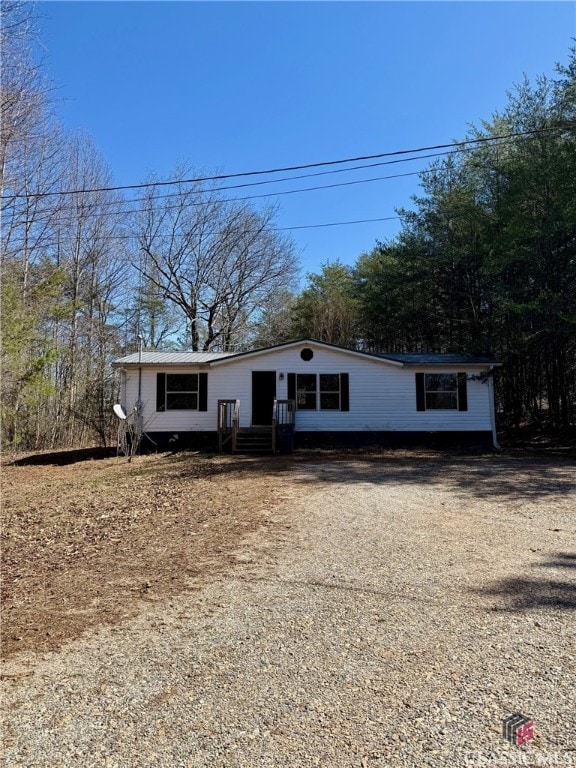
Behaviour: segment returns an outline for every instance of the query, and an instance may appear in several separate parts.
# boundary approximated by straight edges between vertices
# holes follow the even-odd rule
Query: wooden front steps
[[[235,453],[273,454],[273,444],[272,427],[262,426],[257,427],[241,428],[237,431]]]
[[[240,399],[219,399],[218,404],[218,432],[219,450],[222,454],[226,448],[233,453],[263,454],[292,453],[294,448],[295,413],[296,409],[295,400],[274,400],[271,424],[240,428]]]

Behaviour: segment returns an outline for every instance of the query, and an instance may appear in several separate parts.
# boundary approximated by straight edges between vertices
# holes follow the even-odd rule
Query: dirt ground
[[[144,602],[154,602],[189,589],[191,576],[198,589],[204,578],[237,562],[235,553],[242,538],[258,529],[283,525],[281,516],[272,514],[285,498],[278,477],[296,463],[314,462],[327,456],[239,457],[185,454],[137,457],[129,464],[124,457],[78,461],[64,466],[51,464],[29,465],[6,464],[2,470],[3,505],[2,654],[4,659],[22,650],[42,652],[55,649],[94,625],[115,623],[138,613]],[[495,484],[495,493],[504,481],[502,477],[485,478],[485,482]],[[406,455],[393,451],[387,459],[405,462]],[[383,456],[363,457],[368,461],[380,461]]]
[[[163,454],[136,458],[129,464],[124,457],[81,461],[63,466],[49,464],[26,466],[10,464],[2,466],[3,515],[2,538],[2,600],[3,604],[2,653],[4,659],[21,650],[44,651],[58,648],[63,641],[79,636],[83,631],[98,624],[113,623],[138,613],[142,601],[153,602],[182,591],[192,577],[207,576],[234,560],[233,550],[244,535],[268,524],[268,512],[281,500],[273,477],[282,471],[283,460]]]

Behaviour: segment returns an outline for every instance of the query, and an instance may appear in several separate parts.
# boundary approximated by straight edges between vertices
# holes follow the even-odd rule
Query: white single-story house
[[[263,447],[274,450],[317,444],[414,444],[441,439],[444,444],[470,444],[497,445],[492,371],[501,364],[493,359],[454,354],[373,354],[306,339],[241,353],[183,352],[138,352],[114,361],[113,367],[121,373],[121,405],[124,413],[137,415],[145,437],[143,446],[174,449],[220,444],[221,450],[229,444],[235,450]]]

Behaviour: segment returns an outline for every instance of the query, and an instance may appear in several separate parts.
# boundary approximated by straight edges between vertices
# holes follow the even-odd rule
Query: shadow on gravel
[[[380,485],[392,484],[448,486],[480,499],[519,500],[540,500],[557,495],[567,495],[576,491],[576,471],[571,462],[560,459],[533,457],[510,458],[478,456],[396,458],[392,456],[376,457],[356,457],[332,458],[298,463],[298,481],[306,484],[317,481],[325,483],[364,483]]]
[[[183,452],[164,455],[179,468],[175,474],[181,477],[191,477],[237,473],[256,474],[272,474],[289,473],[293,481],[307,485],[311,483],[337,483],[429,485],[439,485],[482,499],[519,500],[540,500],[556,495],[567,495],[576,491],[576,471],[571,461],[563,458],[524,456],[506,457],[482,454],[449,452],[423,455],[416,451],[376,453],[330,451],[321,453],[303,452],[283,456],[239,455],[232,456],[199,452]],[[30,455],[14,461],[15,466],[38,465],[66,465],[78,462],[110,458],[116,456],[116,449],[111,447],[71,450]]]
[[[248,583],[264,583],[269,585],[316,591],[323,590],[337,592],[346,592],[364,596],[383,598],[383,605],[389,605],[393,601],[430,602],[424,594],[410,592],[401,588],[386,590],[379,590],[364,586],[360,583],[345,582],[341,578],[332,582],[325,580],[309,579],[272,578],[264,576],[251,577],[241,576],[242,581]]]
[[[505,579],[485,588],[473,590],[478,594],[485,596],[498,598],[500,604],[492,609],[498,611],[518,612],[536,609],[553,608],[564,610],[576,610],[576,553],[554,553],[551,559],[533,566],[539,569],[565,569],[560,579],[553,573],[533,578],[515,578]],[[574,574],[570,574],[570,569],[575,570]]]

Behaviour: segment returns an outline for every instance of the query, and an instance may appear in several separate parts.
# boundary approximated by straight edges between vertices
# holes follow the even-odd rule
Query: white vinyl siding
[[[460,431],[491,430],[490,409],[490,388],[487,382],[469,379],[467,383],[468,411],[438,410],[416,411],[415,372],[419,370],[427,374],[466,371],[466,366],[456,365],[448,372],[445,367],[404,368],[379,360],[306,344],[314,350],[313,359],[308,362],[301,359],[299,346],[276,349],[257,356],[238,357],[211,367],[170,367],[170,373],[196,373],[202,370],[208,372],[208,411],[168,411],[156,414],[156,373],[163,371],[160,366],[142,367],[142,399],[144,403],[144,422],[146,431],[217,431],[217,399],[239,399],[241,426],[251,426],[252,371],[276,371],[277,399],[287,399],[288,373],[320,375],[346,371],[349,375],[349,410],[323,409],[298,410],[296,416],[296,431]],[[127,375],[125,407],[130,410],[138,398],[138,368],[129,368]],[[479,366],[468,371],[472,375],[482,370]]]

